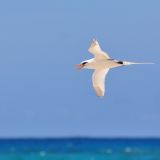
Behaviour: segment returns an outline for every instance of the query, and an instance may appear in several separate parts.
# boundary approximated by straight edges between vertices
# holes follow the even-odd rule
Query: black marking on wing
[[[123,64],[123,61],[119,61],[116,63],[120,64]]]

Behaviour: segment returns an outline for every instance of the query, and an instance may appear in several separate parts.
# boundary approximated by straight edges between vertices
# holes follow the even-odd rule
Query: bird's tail
[[[123,61],[123,64],[126,65],[139,64],[154,64],[156,63],[148,62],[133,62]]]

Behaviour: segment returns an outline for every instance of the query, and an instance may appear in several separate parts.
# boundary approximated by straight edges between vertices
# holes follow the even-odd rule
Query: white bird
[[[90,69],[94,69],[94,72],[92,76],[92,80],[93,86],[97,95],[97,96],[102,97],[104,96],[105,90],[105,79],[107,72],[108,74],[109,69],[117,67],[130,65],[135,64],[154,64],[152,63],[138,63],[125,61],[121,61],[110,58],[108,54],[101,49],[99,44],[97,40],[93,39],[93,40],[88,50],[90,53],[94,55],[94,58],[87,60],[84,61],[77,65],[77,68],[80,69],[85,68]]]

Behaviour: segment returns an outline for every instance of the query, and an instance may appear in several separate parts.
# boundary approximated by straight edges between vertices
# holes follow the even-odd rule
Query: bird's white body
[[[125,61],[121,61],[115,60],[110,58],[108,54],[102,50],[101,49],[97,40],[93,40],[88,50],[90,53],[94,55],[94,58],[81,62],[78,66],[79,70],[81,68],[93,69],[95,70],[92,76],[92,80],[93,86],[96,92],[97,96],[101,96],[100,97],[104,96],[105,90],[105,79],[106,75],[110,69],[117,67],[130,65],[135,64],[153,64],[151,63],[138,63]]]
[[[113,68],[117,67],[122,66],[122,64],[118,64],[116,60],[108,59],[101,59],[91,58],[93,59],[85,60],[88,62],[86,66],[84,66],[84,68],[91,69],[108,68]]]

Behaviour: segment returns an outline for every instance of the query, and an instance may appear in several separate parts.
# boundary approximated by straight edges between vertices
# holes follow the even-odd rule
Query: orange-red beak
[[[83,64],[77,64],[76,67],[78,70],[82,69],[84,67]]]

